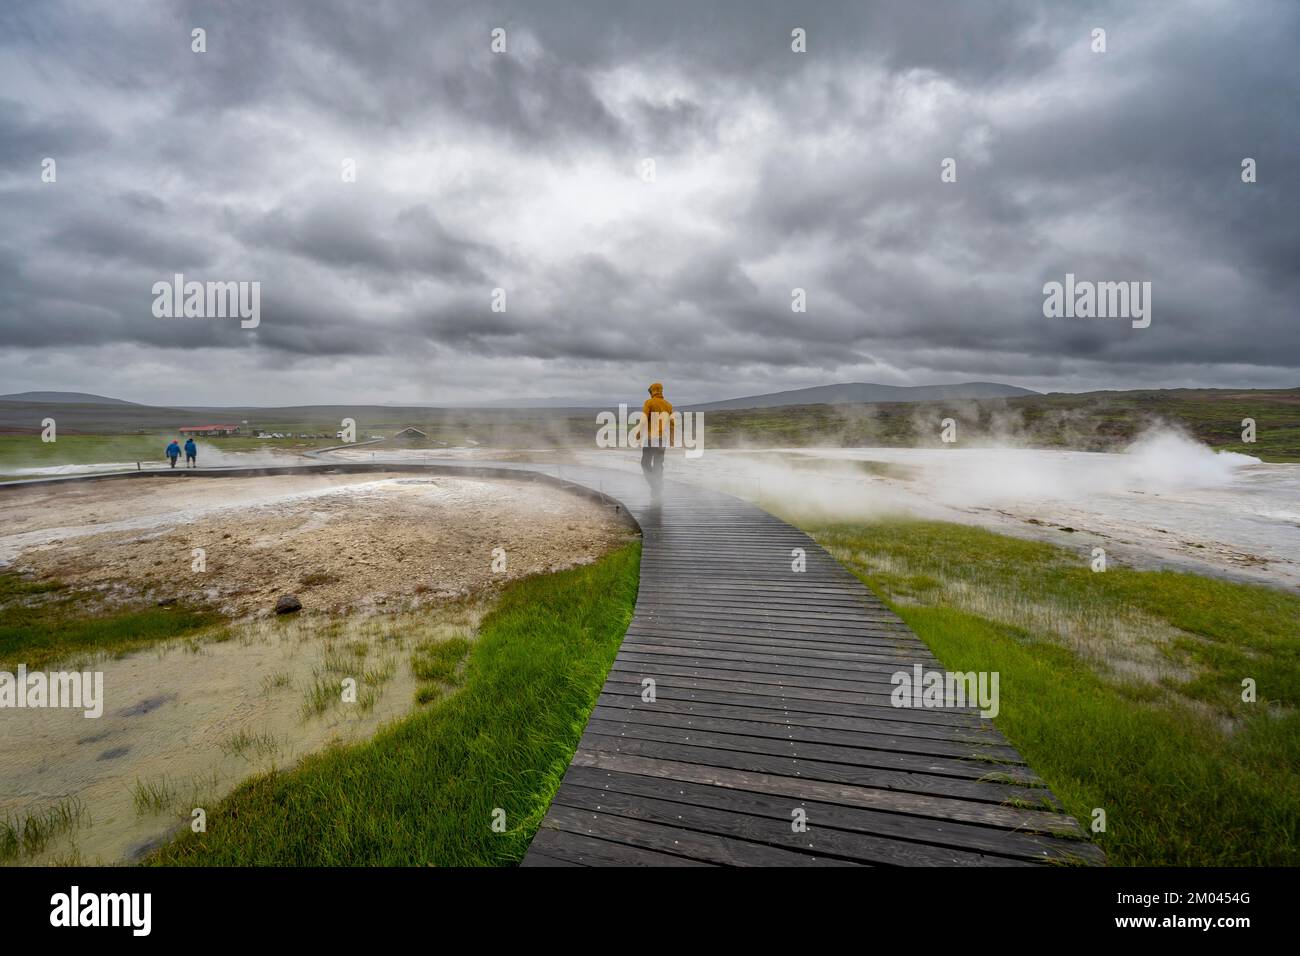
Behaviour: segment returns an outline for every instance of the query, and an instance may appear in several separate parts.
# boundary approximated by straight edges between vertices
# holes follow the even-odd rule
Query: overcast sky
[[[1300,4],[1292,2],[809,2],[431,2],[15,3],[0,5],[0,391],[78,390],[155,403],[458,402],[540,396],[642,399],[646,382],[660,379],[677,402],[847,381],[918,384],[990,379],[1045,390],[1182,386],[1300,386]],[[1082,279],[1151,281],[1152,324],[1043,317],[1043,285],[1070,272]],[[219,318],[156,318],[152,286],[181,272],[188,280],[261,282],[260,326]],[[1256,159],[1258,182],[1242,183],[1242,158]],[[957,182],[940,182],[944,158],[956,159]],[[807,312],[791,312],[793,288],[806,289]],[[806,29],[807,53],[791,51],[793,29]],[[192,52],[192,29],[205,29],[207,52]],[[506,53],[491,51],[493,29],[505,29]],[[1106,53],[1093,52],[1093,28],[1106,30]],[[493,288],[505,289],[506,311],[492,312]],[[42,182],[43,159],[55,159],[55,182]],[[344,182],[344,160],[355,160],[356,182]]]

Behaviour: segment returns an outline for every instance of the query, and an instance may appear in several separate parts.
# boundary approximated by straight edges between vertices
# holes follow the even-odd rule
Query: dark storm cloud
[[[87,115],[74,113],[54,113],[45,116],[37,115],[23,105],[11,99],[0,98],[0,164],[11,166],[29,163],[33,154],[42,157],[79,155],[107,143],[110,136]]]
[[[104,210],[91,210],[70,215],[49,233],[50,245],[68,256],[92,257],[148,266],[167,261],[175,262],[180,270],[200,268],[210,264],[209,246],[199,237],[177,237],[165,224],[165,205],[160,202],[155,205],[134,197],[119,197]]]
[[[347,388],[339,370],[364,368],[367,382],[410,383],[412,362],[437,362],[441,385],[516,394],[524,368],[600,390],[623,388],[629,360],[656,366],[703,397],[720,397],[755,383],[787,388],[875,372],[891,381],[962,377],[1089,384],[1179,384],[1192,368],[1209,383],[1290,384],[1300,363],[1300,203],[1297,199],[1300,7],[1277,1],[1190,8],[1114,3],[783,3],[240,3],[140,7],[68,3],[9,7],[0,17],[0,342],[13,351],[10,378],[29,356],[129,346],[141,370],[179,350],[202,350],[217,379],[257,368],[315,368],[323,390]],[[1042,284],[1065,276],[1153,282],[1152,327],[1043,319]],[[261,281],[261,326],[152,317],[150,287],[180,271],[189,279]],[[1108,53],[1088,51],[1091,28],[1108,29]],[[939,182],[940,159],[957,158],[958,183]],[[1258,159],[1260,182],[1240,182],[1242,157]],[[40,182],[42,157],[58,159],[58,183]],[[489,51],[492,28],[507,30],[507,55]],[[791,29],[807,30],[808,54],[790,52]],[[190,30],[206,29],[208,53],[190,52]],[[790,312],[794,287],[807,290],[808,312]],[[491,311],[492,289],[506,289],[508,311]],[[638,178],[645,158],[657,164],[653,183]],[[340,177],[346,159],[356,160],[357,182]]]
[[[474,260],[492,261],[500,255],[482,244],[452,236],[425,205],[403,208],[390,215],[377,215],[373,205],[352,201],[315,206],[301,210],[275,209],[240,233],[249,247],[264,247],[300,255],[326,268],[355,271],[363,275],[413,273],[460,282],[485,282],[484,273]]]

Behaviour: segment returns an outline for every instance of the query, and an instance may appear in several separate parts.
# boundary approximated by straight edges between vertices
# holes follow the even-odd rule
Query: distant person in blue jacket
[[[173,439],[166,449],[166,455],[170,461],[171,468],[174,468],[181,453],[181,449],[178,440]]]
[[[197,467],[197,463],[196,459],[197,453],[197,447],[192,437],[189,437],[184,447],[187,463],[187,467]]]

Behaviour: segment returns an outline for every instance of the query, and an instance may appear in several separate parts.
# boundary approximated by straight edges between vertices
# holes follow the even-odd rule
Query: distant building
[[[217,424],[215,425],[184,426],[179,429],[180,434],[188,436],[201,436],[212,437],[238,435],[241,427],[235,424]]]
[[[413,441],[418,440],[428,440],[427,434],[421,430],[413,427],[407,427],[398,432],[394,435],[394,439],[399,440]]]

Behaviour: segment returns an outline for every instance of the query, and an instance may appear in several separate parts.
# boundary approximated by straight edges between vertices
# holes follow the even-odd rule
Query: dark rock
[[[275,614],[284,614],[296,612],[302,609],[302,605],[299,599],[295,595],[289,594],[284,594],[279,597],[276,602],[275,609]]]
[[[171,596],[162,598],[157,601],[157,605],[160,607],[167,607],[176,604],[178,598],[174,596]]]

